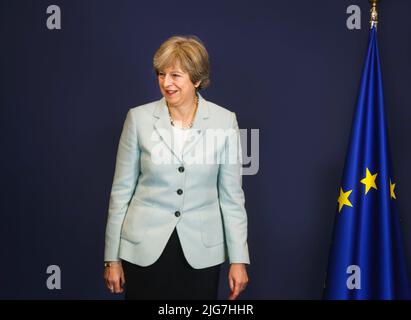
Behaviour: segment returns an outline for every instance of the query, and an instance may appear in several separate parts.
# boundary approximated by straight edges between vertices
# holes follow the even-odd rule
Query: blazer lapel
[[[157,132],[166,145],[171,151],[179,160],[181,163],[181,155],[178,154],[174,148],[174,138],[172,129],[169,116],[168,109],[164,97],[160,100],[159,100],[155,107],[153,115],[158,119],[154,121],[154,126]]]
[[[198,97],[199,99],[198,103],[198,107],[193,124],[191,131],[189,134],[189,139],[186,144],[183,150],[183,157],[190,152],[193,147],[201,140],[209,125],[208,119],[209,117],[209,108],[206,100],[198,93]]]
[[[199,93],[198,95],[199,99],[198,104],[198,108],[194,120],[192,128],[190,129],[189,138],[183,150],[183,158],[175,149],[173,130],[170,122],[169,113],[164,96],[156,105],[152,115],[158,119],[154,121],[154,126],[157,132],[166,145],[177,158],[181,162],[183,162],[184,155],[188,153],[200,140],[208,127],[209,109],[207,102]]]

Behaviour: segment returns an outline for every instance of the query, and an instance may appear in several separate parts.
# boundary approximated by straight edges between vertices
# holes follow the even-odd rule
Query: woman
[[[229,275],[230,299],[235,299],[246,287],[248,280],[246,266],[249,262],[247,239],[247,218],[244,206],[244,195],[241,185],[241,152],[238,126],[235,114],[204,99],[198,92],[209,85],[209,68],[208,53],[197,37],[174,36],[163,43],[154,55],[153,62],[163,99],[128,110],[118,148],[114,178],[111,192],[105,242],[105,269],[104,276],[108,289],[114,293],[121,293],[126,282],[126,299],[216,299],[220,267],[228,255],[230,263]]]

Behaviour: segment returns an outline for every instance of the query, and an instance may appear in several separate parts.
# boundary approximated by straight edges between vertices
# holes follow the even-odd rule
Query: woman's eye
[[[179,77],[181,75],[177,74],[173,74],[173,77]]]

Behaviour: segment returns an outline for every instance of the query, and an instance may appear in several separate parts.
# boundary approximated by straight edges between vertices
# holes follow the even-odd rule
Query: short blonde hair
[[[210,81],[209,58],[207,50],[199,38],[195,36],[174,36],[164,41],[156,52],[153,59],[153,65],[157,75],[166,68],[173,66],[178,62],[183,70],[183,71],[188,73],[193,84],[200,82],[198,89],[203,89],[207,87]]]

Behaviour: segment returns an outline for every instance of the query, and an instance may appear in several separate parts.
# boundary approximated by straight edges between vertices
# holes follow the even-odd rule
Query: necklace
[[[195,101],[195,105],[196,107],[195,106],[194,116],[196,112],[198,107],[198,97],[196,94]],[[169,109],[168,107],[169,116],[171,125],[174,126],[175,126],[174,120],[173,120]],[[186,129],[190,129],[193,125],[193,121],[191,121],[188,126],[189,127],[181,127],[181,129],[186,130]],[[193,119],[194,121],[194,117],[193,115]]]

